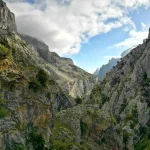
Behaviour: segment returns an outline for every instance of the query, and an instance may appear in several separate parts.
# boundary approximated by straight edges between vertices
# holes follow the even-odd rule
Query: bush
[[[35,79],[34,79],[30,81],[29,84],[29,89],[33,89],[34,92],[36,92],[41,88],[41,84]]]
[[[141,135],[145,135],[146,133],[146,127],[142,127],[142,125],[139,129]]]
[[[13,52],[4,46],[0,44],[0,58],[4,58],[8,57],[12,60],[13,60],[12,53]]]
[[[83,101],[80,97],[77,97],[75,100],[76,104],[82,104],[82,100]]]
[[[48,76],[46,72],[44,70],[40,69],[36,76],[36,78],[32,79],[29,83],[29,89],[33,89],[34,92],[36,92],[43,87],[45,87],[47,84],[48,80]]]
[[[115,79],[114,77],[111,83],[111,86],[114,86],[120,82],[120,81],[119,77],[115,77]]]
[[[0,95],[0,118],[4,118],[7,114],[8,112],[5,106],[5,101],[2,97],[2,95]]]
[[[9,49],[8,49],[2,45],[0,43],[0,57],[4,57],[8,56],[10,52]]]
[[[126,131],[124,131],[123,134],[123,140],[125,145],[126,145],[130,136],[130,134]]]
[[[46,86],[48,81],[48,76],[46,72],[42,69],[41,68],[36,76],[37,79],[42,86]]]
[[[45,145],[45,141],[43,136],[41,136],[43,135],[39,133],[35,130],[33,130],[29,135],[29,142],[31,142],[35,150],[45,150],[44,145]]]
[[[88,128],[87,124],[81,121],[80,122],[81,135],[84,136],[87,134]]]
[[[109,101],[109,97],[102,93],[101,96],[102,106],[105,102]]]

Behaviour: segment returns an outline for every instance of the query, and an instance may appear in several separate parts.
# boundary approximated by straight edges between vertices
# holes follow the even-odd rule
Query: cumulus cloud
[[[141,23],[141,29],[142,30],[138,31],[135,29],[136,30],[131,30],[129,33],[129,38],[128,38],[121,42],[116,44],[117,45],[112,46],[114,47],[118,47],[116,48],[120,47],[125,48],[129,48],[142,43],[144,42],[142,41],[148,37],[148,27],[143,23]]]
[[[35,0],[34,3],[28,3],[27,0],[6,0],[10,9],[14,12],[16,16],[16,20],[19,32],[23,33],[42,39],[45,43],[49,45],[50,51],[54,51],[61,55],[69,55],[74,54],[80,52],[81,44],[88,41],[92,37],[98,35],[102,33],[106,33],[115,28],[118,28],[124,25],[131,26],[134,30],[135,28],[134,24],[128,15],[128,12],[138,8],[142,6],[148,7],[150,0],[120,0],[122,1],[114,0],[106,0],[102,1],[98,0]],[[131,37],[134,34],[133,31]]]

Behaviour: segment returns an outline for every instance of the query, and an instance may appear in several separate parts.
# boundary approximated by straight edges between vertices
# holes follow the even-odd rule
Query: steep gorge
[[[149,99],[150,81],[150,36],[140,45],[135,48],[117,64],[117,66],[110,71],[102,82],[96,85],[98,80],[73,64],[72,60],[59,57],[56,53],[50,52],[46,44],[34,38],[24,35],[17,34],[14,15],[10,11],[2,0],[0,0],[0,76],[0,149],[5,150],[102,150],[144,150],[150,148],[150,103]],[[87,98],[84,102],[79,98],[76,105],[72,104],[73,97],[82,96],[83,98],[86,94]]]

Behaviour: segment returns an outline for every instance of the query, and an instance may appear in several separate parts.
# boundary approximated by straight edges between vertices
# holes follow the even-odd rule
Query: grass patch
[[[0,44],[0,59],[9,58],[11,60],[13,60],[12,51],[7,48],[4,46]]]

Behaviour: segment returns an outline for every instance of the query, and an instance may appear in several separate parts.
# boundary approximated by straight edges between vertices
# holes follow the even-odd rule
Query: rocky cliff
[[[113,59],[109,60],[108,64],[102,66],[99,71],[98,76],[99,80],[102,81],[106,75],[106,73],[110,71],[115,65],[116,67],[117,62],[121,60],[118,58],[119,59],[111,58]]]
[[[16,32],[15,18],[13,13],[11,13],[4,2],[0,1],[0,23],[1,27],[0,32],[0,149],[7,150],[22,150],[45,149],[50,147],[49,139],[51,135],[52,128],[54,120],[54,112],[62,110],[67,108],[71,106],[70,101],[67,95],[63,92],[58,84],[50,74],[43,69],[41,63],[40,65],[42,59],[38,58],[39,54],[36,52],[35,48],[25,43],[19,36]]]
[[[7,150],[43,150],[50,149],[52,146],[50,140],[52,133],[52,129],[54,125],[54,113],[61,111],[68,108],[72,106],[71,102],[73,97],[89,95],[91,91],[97,80],[94,76],[88,73],[74,65],[72,60],[68,58],[63,58],[59,56],[55,53],[50,51],[46,44],[34,38],[27,36],[18,34],[15,23],[15,17],[13,13],[7,8],[6,3],[0,0],[0,70],[0,149]]]
[[[98,76],[99,72],[100,69],[98,67],[93,74],[96,76]]]
[[[21,38],[34,47],[35,49],[33,53],[36,53],[36,55],[31,57],[36,57],[41,59],[41,62],[38,61],[38,65],[40,63],[44,69],[52,75],[57,82],[62,88],[64,92],[70,95],[71,97],[76,98],[77,96],[81,97],[84,96],[89,95],[94,86],[97,82],[98,81],[97,78],[90,74],[86,72],[80,68],[74,65],[72,60],[68,58],[64,58],[59,56],[59,55],[54,52],[50,52],[48,47],[46,44],[39,40],[35,38],[25,35],[20,34]]]
[[[116,63],[120,61],[120,58],[113,58],[110,60],[109,61],[106,65],[104,65],[99,69],[96,70],[94,75],[98,76],[99,81],[102,81],[105,77],[108,72],[114,67],[118,64]],[[130,48],[122,52],[121,56],[122,58],[126,56],[132,49],[133,48]]]
[[[1,34],[5,33],[6,32],[10,32],[14,31],[16,32],[17,30],[15,22],[15,15],[11,12],[10,11],[6,5],[6,3],[1,0],[0,1],[0,30]]]
[[[150,79],[150,37],[143,44],[136,47],[132,49],[130,53],[123,58],[117,64],[106,76],[104,80],[92,90],[89,100],[83,104],[79,104],[72,108],[56,113],[56,118],[52,132],[53,134],[51,141],[52,145],[58,149],[62,147],[65,149],[73,149],[106,150],[148,150],[150,147],[150,103],[149,99]]]
[[[88,93],[95,82],[95,78],[74,65],[70,59],[61,58],[55,53],[48,52],[48,47],[42,42],[32,37],[22,36],[22,38],[17,34],[15,29],[10,30],[2,29],[3,34],[0,34],[0,120],[0,149],[5,150],[102,150],[144,150],[150,148],[150,102],[149,98],[150,82],[150,34],[143,44],[136,47],[128,54],[109,72],[101,83],[95,86],[87,100],[85,101],[78,97],[75,106],[71,106],[69,94],[64,93],[66,87],[63,86],[68,85],[68,93],[76,96],[84,93]],[[5,3],[1,3],[0,9],[7,9],[11,17],[11,13]],[[9,26],[12,23],[8,21],[4,23]]]
[[[118,145],[118,149],[140,150],[149,149],[150,145],[149,146],[150,140],[149,141],[150,129],[150,125],[149,127],[150,121],[149,95],[150,79],[150,68],[149,70],[150,62],[150,38],[148,38],[143,44],[136,47],[118,63],[116,67],[110,71],[102,82],[97,88],[93,89],[91,96],[91,103],[98,104],[101,109],[107,111],[115,117],[116,123],[112,128],[111,133],[115,140]],[[105,139],[105,145],[107,145],[107,139]],[[107,136],[107,130],[106,133]]]

